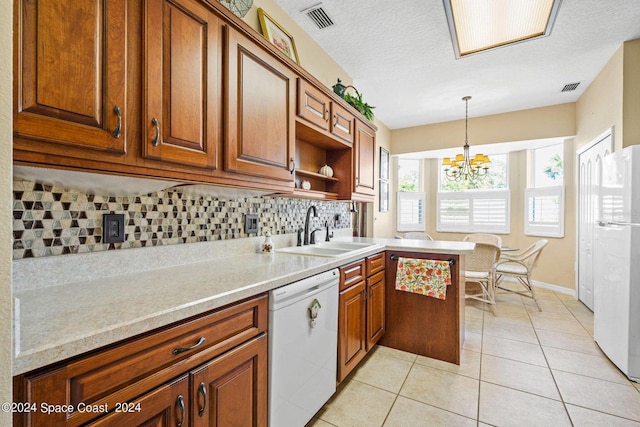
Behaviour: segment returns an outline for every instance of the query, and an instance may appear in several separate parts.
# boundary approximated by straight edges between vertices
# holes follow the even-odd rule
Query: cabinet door
[[[192,0],[160,0],[146,2],[144,21],[144,72],[143,153],[144,157],[207,168],[217,168],[217,145],[220,140],[222,119],[221,109],[222,57],[221,47],[222,35],[219,20],[208,8]]]
[[[17,135],[57,143],[99,150],[125,153],[125,141],[126,13],[126,2],[122,0],[103,1],[97,0],[76,1],[70,0],[29,1],[16,1],[16,28],[19,33],[16,37],[14,75],[14,131]]]
[[[185,375],[170,383],[160,387],[139,398],[110,409],[116,411],[87,425],[92,427],[149,426],[164,427],[189,426],[189,406],[188,397],[189,389],[188,376]]]
[[[229,29],[228,62],[228,111],[226,117],[226,132],[225,170],[250,175],[274,179],[293,183],[295,127],[295,81],[291,70],[253,42],[236,31]]]
[[[385,331],[385,272],[381,271],[367,278],[367,351],[369,351],[383,335]]]
[[[298,116],[313,124],[322,130],[329,130],[330,108],[331,103],[329,98],[312,85],[298,77],[298,101],[297,112]]]
[[[353,143],[354,139],[355,120],[353,115],[349,113],[346,109],[333,101],[332,105],[331,124],[331,133],[338,138],[349,143]]]
[[[375,132],[360,122],[356,121],[356,140],[354,161],[355,161],[354,169],[355,173],[355,185],[354,192],[366,195],[375,195],[374,183],[375,181],[374,164],[375,154]]]
[[[217,358],[195,370],[191,372],[192,402],[193,412],[191,416],[193,426],[213,427],[218,426],[266,426],[268,421],[267,414],[267,377],[268,373],[267,358],[267,336],[264,334]]]
[[[366,353],[366,320],[365,281],[363,280],[344,291],[339,294],[338,343],[338,382],[342,381],[357,365],[364,357]]]

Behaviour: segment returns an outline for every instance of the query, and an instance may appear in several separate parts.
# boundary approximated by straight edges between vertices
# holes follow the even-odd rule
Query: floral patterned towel
[[[396,290],[399,290],[422,294],[428,296],[444,300],[446,297],[446,287],[451,284],[451,275],[449,262],[445,261],[425,259],[419,259],[399,257],[397,266],[396,279]]]

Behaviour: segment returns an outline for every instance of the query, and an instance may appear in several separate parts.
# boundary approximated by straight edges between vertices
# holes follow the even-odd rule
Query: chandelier
[[[484,179],[488,175],[490,159],[487,155],[481,154],[477,154],[472,158],[470,158],[468,140],[468,102],[472,96],[466,96],[461,99],[466,102],[465,113],[465,141],[462,154],[458,154],[452,159],[447,157],[442,160],[442,164],[447,178],[452,181],[476,181]]]

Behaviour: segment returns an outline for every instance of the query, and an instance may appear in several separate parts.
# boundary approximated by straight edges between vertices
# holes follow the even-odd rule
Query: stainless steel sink
[[[375,245],[367,243],[345,242],[323,242],[314,245],[296,246],[276,249],[276,252],[293,254],[298,255],[329,257],[333,257],[347,254],[363,250]]]

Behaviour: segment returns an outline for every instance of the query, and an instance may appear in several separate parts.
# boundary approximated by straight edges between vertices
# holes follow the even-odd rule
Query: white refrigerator
[[[594,338],[602,350],[615,365],[633,381],[640,382],[640,144],[610,154],[603,159],[602,184],[600,189],[601,211],[594,232]]]

